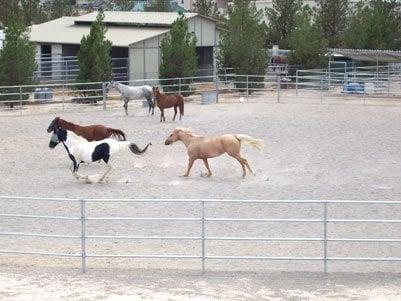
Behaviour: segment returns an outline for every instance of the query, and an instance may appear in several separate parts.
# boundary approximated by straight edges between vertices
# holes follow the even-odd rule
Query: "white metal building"
[[[177,19],[179,13],[129,12],[114,12],[106,11],[104,22],[107,28],[106,38],[113,43],[112,58],[128,58],[128,66],[131,79],[158,78],[158,69],[161,61],[160,42],[168,34],[172,23]],[[70,56],[76,56],[79,49],[80,42],[83,36],[89,34],[91,24],[96,18],[97,12],[77,17],[64,17],[31,27],[30,40],[37,44],[37,55],[55,60]],[[219,41],[219,31],[215,20],[192,13],[185,13],[190,31],[195,33],[197,40],[198,68],[203,70],[207,69],[210,73],[214,73],[215,65],[214,53]]]
[[[3,30],[0,30],[0,49],[2,49],[4,42],[5,38],[5,34]]]

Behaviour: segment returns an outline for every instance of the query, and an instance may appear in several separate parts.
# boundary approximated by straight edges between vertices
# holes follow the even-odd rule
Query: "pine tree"
[[[115,0],[113,1],[114,7],[114,9],[117,9],[119,11],[131,11],[134,5],[134,1],[130,0]]]
[[[262,22],[262,12],[257,10],[254,3],[249,0],[234,0],[233,6],[228,10],[228,18],[220,35],[220,47],[217,54],[218,66],[221,68],[233,68],[236,74],[243,75],[265,75],[267,64],[267,54],[265,46],[265,28]],[[237,83],[237,87],[243,87],[247,84]],[[262,77],[256,77],[251,81],[258,81]],[[256,86],[252,84],[250,87]]]
[[[296,28],[291,33],[288,40],[291,51],[289,57],[289,63],[292,65],[301,65],[305,69],[321,68],[325,66],[327,62],[325,54],[327,53],[328,41],[324,38],[322,30],[317,24],[312,22],[312,12],[308,9],[304,9],[301,15],[298,19]]]
[[[344,43],[347,48],[376,49],[382,49],[399,50],[401,46],[401,3],[395,0],[371,0],[367,3],[359,3],[356,8],[350,19],[349,25],[344,35]]]
[[[90,82],[99,82],[110,81],[112,74],[112,63],[110,54],[111,54],[112,43],[108,40],[105,39],[106,28],[103,23],[104,17],[104,12],[99,12],[96,19],[91,26],[89,35],[82,37],[80,48],[78,54],[78,58],[79,72],[76,81],[81,83]],[[79,86],[81,90],[86,88],[93,89],[95,86],[87,86]]]
[[[171,12],[172,10],[172,8],[169,0],[151,0],[150,3],[150,5],[145,8],[146,11],[155,12]]]
[[[200,14],[201,15],[210,17],[214,18],[218,18],[219,16],[219,12],[217,6],[217,2],[213,0],[196,0],[194,3],[194,11]]]
[[[270,8],[266,8],[265,13],[268,20],[267,34],[267,38],[266,43],[269,48],[275,45],[279,45],[280,48],[284,49],[288,49],[288,37],[295,28],[298,17],[301,11],[302,5],[302,0],[273,0],[272,7]]]
[[[50,7],[50,13],[51,19],[56,19],[64,16],[68,16],[72,15],[73,11],[72,6],[70,0],[52,0]]]
[[[29,26],[33,24],[43,23],[47,20],[47,16],[40,1],[41,0],[21,0],[21,5],[22,13],[24,20],[26,26]]]
[[[161,42],[161,48],[162,58],[159,70],[160,78],[164,79],[167,78],[175,78],[192,77],[196,75],[197,67],[196,42],[197,42],[195,35],[189,32],[187,20],[183,14],[181,14],[173,23],[170,32]],[[183,86],[179,87],[178,86],[166,87],[163,89],[166,91],[178,91],[180,88],[183,92],[189,89],[188,84],[192,81],[188,80],[183,80],[182,82]],[[170,80],[161,82],[162,85],[170,85],[172,84],[177,85],[177,80]]]
[[[316,17],[316,21],[321,28],[325,37],[329,43],[329,47],[335,48],[341,46],[341,38],[347,26],[348,19],[349,15],[349,0],[318,0],[317,3]]]
[[[27,85],[32,84],[34,72],[37,68],[37,65],[35,59],[35,47],[30,42],[27,28],[23,24],[17,15],[14,19],[10,18],[8,21],[8,26],[5,31],[6,41],[4,47],[0,51],[0,86]],[[20,99],[20,95],[9,95],[1,98],[0,100],[13,100]],[[13,93],[20,92],[10,88],[9,90],[2,90],[2,93]],[[23,98],[27,98],[27,94],[22,94]],[[26,88],[23,92],[27,92]]]
[[[19,0],[1,0],[0,3],[0,27],[4,28],[8,26],[10,22],[21,22],[23,21],[23,17],[20,5],[19,4]]]

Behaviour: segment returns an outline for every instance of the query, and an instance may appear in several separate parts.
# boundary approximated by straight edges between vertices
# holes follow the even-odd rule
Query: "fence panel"
[[[341,224],[346,227],[353,227],[353,224],[383,224],[387,225],[401,224],[401,220],[396,217],[382,218],[344,218],[336,216],[330,217],[330,207],[337,206],[343,207],[352,205],[363,209],[363,216],[378,212],[369,207],[380,206],[401,206],[401,201],[381,201],[313,200],[229,200],[207,199],[62,199],[0,196],[0,202],[23,200],[25,205],[34,202],[60,202],[68,204],[74,203],[79,204],[80,212],[73,216],[49,216],[45,215],[13,213],[9,214],[0,214],[1,219],[18,218],[22,224],[24,219],[50,219],[80,222],[80,235],[71,235],[35,233],[28,233],[4,231],[0,232],[0,236],[13,238],[28,237],[41,239],[58,238],[81,241],[81,252],[77,253],[25,250],[0,250],[0,254],[2,254],[72,257],[81,258],[81,264],[83,273],[87,270],[87,258],[153,258],[201,260],[201,270],[205,273],[207,260],[246,260],[281,261],[310,261],[323,263],[323,273],[328,273],[328,262],[342,261],[387,262],[401,262],[400,256],[358,256],[358,249],[355,256],[337,256],[329,255],[330,247],[329,243],[344,243],[357,242],[383,244],[388,243],[401,243],[401,237],[386,238],[380,237],[380,233],[368,233],[375,236],[370,238],[362,237],[341,237],[333,230],[329,231],[328,225]],[[181,236],[157,235],[149,236],[88,234],[86,222],[97,221],[104,222],[117,220],[121,221],[160,222],[171,222],[176,221],[192,223],[200,230],[199,235],[191,236]],[[173,240],[183,244],[187,241],[201,241],[199,249],[190,254],[164,254],[162,249],[152,254],[119,254],[103,252],[99,253],[88,252],[88,240],[103,240],[105,239],[132,241],[141,240]],[[233,255],[225,254],[220,248],[217,254],[209,254],[206,247],[208,242],[214,242],[234,241],[244,243],[254,242],[259,243],[266,242],[299,242],[304,244],[305,248],[312,243],[321,243],[320,256],[301,255],[295,256],[283,256],[279,254],[268,256],[263,253],[255,255]],[[129,204],[135,203],[150,204],[172,203],[183,204],[199,204],[196,217],[179,216],[175,217],[144,217],[122,216],[91,216],[87,211],[88,204],[93,204],[98,207],[102,204],[116,203]],[[252,236],[247,232],[241,235],[208,235],[207,228],[214,224],[223,222],[240,223],[244,228],[247,223],[272,223],[285,226],[294,223],[301,223],[307,225],[317,224],[322,230],[322,236],[311,237],[267,236]],[[208,215],[206,208],[217,204],[224,205],[228,204],[246,206],[263,206],[267,209],[274,205],[289,205],[293,206],[308,205],[313,205],[314,211],[309,213],[322,216],[318,218],[302,218],[236,217],[229,217],[217,215],[214,211]],[[398,246],[396,252],[401,248]]]

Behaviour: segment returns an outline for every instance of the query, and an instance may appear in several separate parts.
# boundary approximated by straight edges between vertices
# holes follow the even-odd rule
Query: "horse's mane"
[[[65,120],[59,117],[56,117],[55,120],[57,120],[57,125],[59,126],[63,126],[59,124],[60,121],[68,126],[68,125],[73,126],[77,126],[77,125],[71,122]]]
[[[180,131],[184,132],[184,133],[189,135],[193,137],[198,136],[194,134],[193,133],[191,128],[186,128],[179,127],[175,128],[176,131]]]

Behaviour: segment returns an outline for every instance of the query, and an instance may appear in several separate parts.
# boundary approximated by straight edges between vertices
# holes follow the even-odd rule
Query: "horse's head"
[[[111,89],[115,88],[116,83],[113,81],[109,82],[108,82],[105,88],[105,92],[108,93]]]
[[[59,128],[54,130],[49,142],[49,148],[53,149],[61,142],[65,142],[67,138],[67,131],[63,129]]]
[[[190,135],[192,135],[190,129],[179,128],[175,128],[170,134],[165,141],[165,145],[169,145],[179,140],[181,140],[180,135],[182,133]]]
[[[53,131],[53,132],[57,130],[58,126],[59,117],[57,117],[53,119],[47,129],[48,134],[49,133]]]
[[[159,87],[152,87],[153,95],[155,96],[160,95],[160,92]]]

